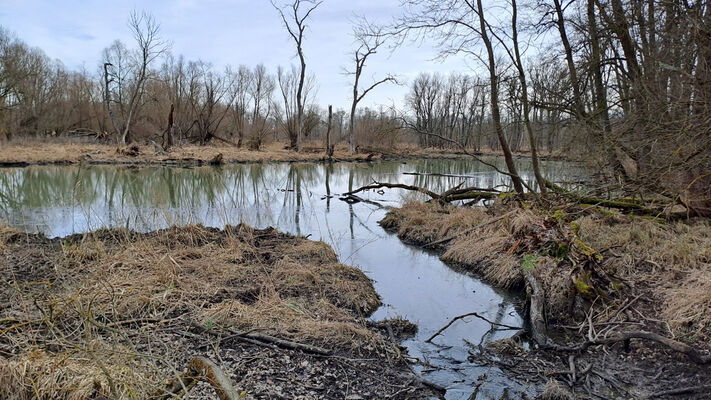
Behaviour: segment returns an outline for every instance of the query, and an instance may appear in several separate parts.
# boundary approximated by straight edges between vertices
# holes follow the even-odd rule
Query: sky
[[[0,25],[8,29],[29,45],[41,48],[49,57],[60,60],[70,69],[84,68],[92,72],[98,69],[102,49],[119,39],[132,46],[132,40],[127,22],[131,10],[150,12],[160,24],[162,37],[172,43],[172,54],[183,55],[189,60],[201,60],[211,63],[216,69],[243,64],[251,67],[262,63],[275,74],[277,66],[298,63],[294,45],[276,11],[268,0],[148,0],[144,1],[58,0],[0,0]],[[352,52],[355,48],[352,33],[352,22],[360,15],[372,21],[387,22],[400,13],[399,0],[324,0],[310,19],[304,46],[308,72],[315,74],[318,84],[317,103],[324,107],[331,103],[336,108],[349,109],[352,90],[352,77],[345,74],[345,68],[352,69]],[[384,49],[371,57],[363,72],[362,81],[366,83],[381,79],[388,74],[396,75],[402,84],[381,85],[363,99],[359,106],[401,105],[413,78],[420,72],[465,72],[471,69],[471,61],[461,58],[439,58],[435,44],[426,41],[421,44],[409,44],[394,50]]]

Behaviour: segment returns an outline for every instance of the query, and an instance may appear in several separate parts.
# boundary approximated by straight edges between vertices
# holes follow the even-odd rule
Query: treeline
[[[627,188],[633,193],[640,188],[665,194],[688,206],[685,198],[691,194],[702,202],[711,203],[711,45],[711,6],[708,1],[657,0],[563,0],[507,1],[506,7],[486,8],[481,1],[415,0],[388,29],[404,44],[427,37],[438,41],[443,56],[457,54],[466,57],[483,72],[478,77],[422,75],[412,83],[408,104],[412,112],[411,127],[421,135],[421,145],[463,144],[476,148],[481,145],[498,146],[509,159],[512,150],[529,150],[535,156],[536,150],[580,149],[599,164],[609,181],[635,183]],[[508,163],[508,172],[517,191],[525,190],[513,163]],[[545,191],[545,178],[538,174],[540,191]],[[495,131],[493,138],[483,133]]]
[[[333,117],[335,140],[349,140],[351,146],[414,141],[424,147],[431,146],[499,150],[510,158],[513,151],[531,152],[535,163],[537,151],[570,153],[574,149],[596,161],[611,181],[630,182],[658,191],[673,190],[681,202],[685,193],[711,188],[711,109],[711,8],[708,1],[654,0],[627,1],[616,0],[508,0],[505,7],[487,8],[481,1],[413,0],[391,24],[376,26],[363,22],[354,27],[355,47],[351,68],[344,66],[354,79],[351,111],[337,110]],[[0,132],[6,138],[83,132],[119,142],[149,138],[160,139],[167,148],[173,142],[220,143],[258,147],[266,140],[284,140],[298,150],[302,139],[321,140],[327,118],[325,105],[315,105],[316,79],[306,68],[310,61],[302,49],[308,20],[322,3],[308,0],[294,0],[276,8],[298,56],[298,64],[272,72],[261,66],[243,66],[218,70],[209,64],[171,55],[150,15],[132,13],[129,24],[135,40],[131,45],[115,42],[104,51],[98,71],[71,71],[1,29],[0,34]],[[408,84],[410,91],[402,106],[370,111],[358,106],[360,99],[380,84],[398,82],[395,74],[363,84],[361,76],[367,60],[385,43],[402,46],[426,37],[439,43],[443,56],[463,55],[478,74],[422,74]],[[517,190],[524,190],[512,162],[508,171]],[[538,187],[545,189],[542,175]]]
[[[325,109],[315,103],[317,84],[314,76],[307,73],[299,94],[300,69],[296,66],[269,71],[264,65],[217,68],[208,63],[173,55],[167,44],[159,35],[158,23],[148,14],[132,14],[128,22],[136,41],[130,46],[118,40],[102,51],[101,63],[95,71],[71,71],[59,61],[50,59],[41,49],[31,47],[5,29],[0,28],[0,139],[44,137],[77,137],[88,136],[110,143],[152,140],[165,149],[178,144],[194,143],[205,144],[213,142],[257,149],[266,141],[284,141],[296,149],[299,130],[305,140],[322,140],[327,116]],[[357,135],[367,141],[382,139],[392,144],[398,135],[388,136],[384,132],[393,133],[391,117],[386,118],[387,110],[373,111],[367,108],[358,108],[355,118]],[[349,115],[343,110],[336,110],[331,121],[335,141],[347,140]],[[303,109],[300,130],[297,124],[299,111],[299,95]]]

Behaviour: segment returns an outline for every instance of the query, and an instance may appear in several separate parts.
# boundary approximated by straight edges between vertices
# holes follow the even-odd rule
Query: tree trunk
[[[535,139],[531,122],[529,117],[530,109],[527,90],[527,83],[524,70],[519,51],[517,25],[517,7],[516,0],[512,0],[512,38],[513,42],[517,68],[519,73],[519,78],[521,85],[523,113],[524,121],[528,136],[532,160],[532,164],[535,176],[541,193],[546,193],[545,181],[541,173],[538,158]]]
[[[480,23],[482,40],[484,41],[488,55],[488,67],[490,75],[491,106],[492,116],[496,133],[504,155],[507,168],[510,174],[515,191],[519,194],[524,194],[523,185],[521,179],[518,174],[514,163],[512,154],[505,136],[501,122],[499,103],[498,82],[498,78],[496,70],[495,56],[493,47],[486,30],[487,29],[481,0],[477,0],[477,5]]]

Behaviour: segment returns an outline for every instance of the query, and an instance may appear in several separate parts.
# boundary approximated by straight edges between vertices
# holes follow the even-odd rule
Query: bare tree
[[[297,53],[300,62],[299,77],[296,95],[296,129],[297,133],[296,148],[298,152],[302,150],[302,121],[304,114],[304,105],[303,92],[306,75],[306,65],[303,47],[304,34],[307,27],[306,21],[314,10],[322,3],[322,1],[308,0],[293,0],[293,2],[285,6],[279,6],[272,0],[272,5],[279,13],[282,19],[283,23],[296,46]]]
[[[245,66],[241,65],[236,72],[228,72],[233,75],[232,79],[234,83],[232,87],[234,100],[232,110],[233,128],[237,130],[238,138],[237,147],[241,147],[244,140],[244,133],[246,128],[247,116],[247,110],[249,99],[249,88],[251,88],[253,76],[251,71]]]
[[[273,93],[275,89],[274,76],[269,74],[263,64],[259,64],[255,68],[252,74],[250,89],[250,95],[253,102],[253,109],[250,129],[251,133],[248,144],[251,149],[259,149],[263,142],[269,132],[270,125],[269,121],[273,108]]]
[[[118,42],[111,48],[105,51],[104,72],[104,79],[106,87],[106,101],[107,110],[112,117],[112,121],[120,142],[125,144],[129,141],[132,122],[138,112],[145,89],[145,84],[149,77],[149,68],[152,62],[168,49],[169,45],[159,37],[160,27],[152,15],[146,12],[138,13],[134,11],[130,15],[128,24],[137,45],[130,68],[130,78],[126,76],[124,71],[110,73],[108,68],[116,66],[111,62],[111,53],[120,58],[124,58],[125,48],[122,49]],[[122,116],[123,120],[119,123],[115,121],[111,107],[111,91],[108,84],[118,79],[118,102],[122,108]],[[127,89],[124,84],[125,79],[131,79],[130,92],[126,95],[125,102],[123,91]],[[124,69],[121,65],[118,69]]]
[[[277,79],[284,107],[284,115],[279,115],[280,124],[290,142],[290,148],[297,148],[297,144],[300,136],[306,136],[305,122],[306,114],[303,110],[304,106],[312,102],[315,94],[315,77],[312,75],[307,75],[303,83],[302,90],[302,100],[301,104],[302,110],[301,128],[299,130],[298,119],[299,102],[297,102],[300,77],[300,72],[297,67],[292,65],[290,70],[286,70],[280,66],[277,71]]]
[[[397,82],[396,77],[389,75],[374,82],[369,86],[362,88],[360,85],[360,79],[368,58],[376,53],[378,49],[385,43],[386,36],[379,30],[372,32],[367,32],[362,28],[355,27],[354,34],[358,47],[354,52],[352,60],[355,64],[354,70],[347,72],[354,77],[352,93],[352,98],[349,127],[349,152],[354,155],[356,146],[355,139],[355,123],[356,109],[359,102],[371,91],[379,85],[389,82]]]

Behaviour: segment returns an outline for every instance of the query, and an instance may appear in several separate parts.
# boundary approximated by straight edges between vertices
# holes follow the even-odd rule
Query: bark
[[[332,105],[328,105],[328,117],[326,137],[326,154],[329,160],[333,157],[334,148],[331,142],[332,116]]]
[[[569,41],[566,30],[563,12],[560,0],[554,0],[554,5],[557,18],[556,23],[564,50],[573,92],[573,98],[574,110],[576,117],[579,121],[584,121],[586,114],[581,101],[582,97],[581,95],[577,71],[574,61],[572,52],[572,48]]]
[[[540,170],[539,160],[537,153],[536,143],[529,115],[530,113],[530,106],[528,96],[527,82],[524,69],[521,58],[518,41],[517,20],[517,7],[516,0],[512,0],[512,38],[513,42],[516,66],[518,70],[521,87],[521,91],[524,121],[529,141],[532,161],[532,165],[539,189],[541,193],[545,194],[546,190],[545,181]]]
[[[509,147],[508,141],[505,137],[500,115],[499,100],[498,75],[497,75],[494,49],[487,33],[487,28],[481,0],[477,0],[477,7],[481,31],[480,33],[486,47],[488,56],[488,66],[490,77],[490,98],[492,117],[495,129],[505,160],[515,191],[519,194],[523,194],[524,191],[522,181],[518,174],[513,160],[513,156]]]

